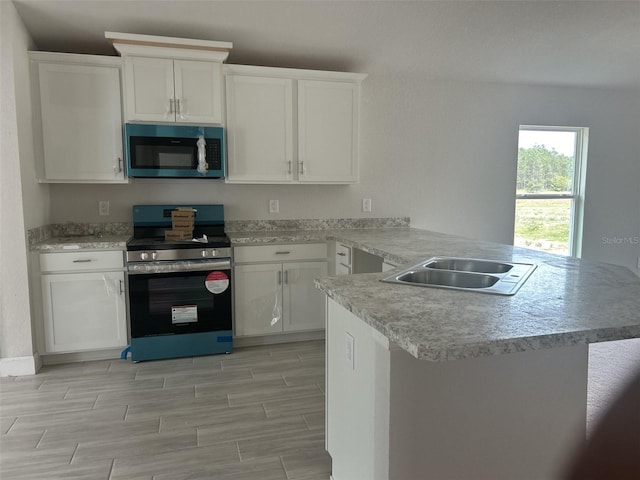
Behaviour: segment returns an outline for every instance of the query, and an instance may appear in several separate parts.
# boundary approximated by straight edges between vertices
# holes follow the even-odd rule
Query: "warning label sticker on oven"
[[[220,294],[227,290],[229,286],[229,278],[227,274],[221,271],[213,271],[207,275],[205,281],[205,285],[208,291],[215,294]]]
[[[172,316],[172,324],[193,323],[198,321],[197,305],[187,305],[183,306],[171,306]]]

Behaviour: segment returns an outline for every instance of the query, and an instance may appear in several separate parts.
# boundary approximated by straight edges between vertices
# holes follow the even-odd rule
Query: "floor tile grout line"
[[[284,472],[286,479],[290,479],[290,477],[285,465],[283,457],[283,455],[280,455],[279,458],[280,462]]]
[[[308,429],[309,430],[311,431],[312,430],[306,418],[305,414],[302,414],[302,416],[303,420],[306,425]]]
[[[115,464],[115,458],[113,458],[111,462],[110,468],[107,476],[107,480],[109,480],[111,479]]]
[[[39,446],[44,438],[47,432],[47,429],[45,429],[40,437],[38,441],[34,447],[35,449],[39,448]]]
[[[76,445],[69,461],[69,464],[73,464],[73,461],[75,457],[77,451],[79,447],[79,443],[76,443]]]
[[[236,441],[236,446],[238,458],[238,460],[241,464],[242,462],[242,456],[240,451],[239,442],[240,441]]]
[[[11,431],[16,423],[18,422],[19,416],[16,416],[4,435],[6,435],[10,434]]]

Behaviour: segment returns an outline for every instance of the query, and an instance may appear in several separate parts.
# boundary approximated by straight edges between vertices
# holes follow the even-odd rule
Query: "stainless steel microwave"
[[[205,127],[178,125],[165,125],[131,124],[127,123],[124,128],[125,132],[127,175],[131,177],[140,177],[155,178],[161,177],[176,178],[220,178],[224,177],[225,165],[225,133],[223,127]]]

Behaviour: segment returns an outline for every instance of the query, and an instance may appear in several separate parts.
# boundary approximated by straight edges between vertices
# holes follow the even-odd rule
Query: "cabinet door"
[[[262,264],[258,265],[237,265],[234,270],[235,292],[235,336],[259,335],[275,333],[281,333],[283,328],[282,281],[282,264]],[[279,320],[272,326],[272,319],[279,316]]]
[[[182,60],[174,60],[174,69],[176,112],[176,122],[202,123],[222,123],[221,86],[221,64],[217,62]]]
[[[292,79],[233,75],[228,75],[226,79],[227,98],[228,182],[249,183],[287,183],[292,181],[295,168],[293,153],[293,134]]]
[[[173,62],[171,59],[139,57],[135,56],[124,56],[126,121],[157,121],[162,122],[175,121]]]
[[[321,183],[352,183],[358,181],[358,100],[359,86],[349,82],[340,82],[305,80],[299,80],[298,85],[298,155],[299,173],[298,178],[300,182]]]
[[[325,295],[314,286],[314,279],[327,274],[327,266],[326,262],[310,262],[288,263],[283,264],[284,291],[283,302],[286,307],[284,311],[289,313],[285,319],[284,331],[295,331],[323,329],[325,322]]]
[[[122,118],[120,94],[120,69],[116,67],[69,64],[39,63],[38,70],[44,163],[45,181],[96,182],[124,182],[122,139]]]
[[[47,353],[66,352],[122,347],[127,344],[126,318],[124,283],[124,272],[109,272],[103,273],[59,274],[42,275],[43,303],[45,327],[45,342]]]
[[[339,276],[342,275],[349,275],[353,272],[351,272],[351,267],[343,264],[341,263],[337,263],[335,269],[335,275]]]

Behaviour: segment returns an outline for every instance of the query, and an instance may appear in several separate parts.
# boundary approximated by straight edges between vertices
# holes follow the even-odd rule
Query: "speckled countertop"
[[[435,361],[445,361],[532,350],[640,337],[640,278],[624,267],[569,258],[511,246],[481,241],[406,227],[387,228],[243,231],[227,232],[234,246],[288,243],[338,241],[384,258],[387,262],[398,265],[398,271],[433,256],[453,256],[535,263],[538,267],[515,296],[505,296],[432,288],[398,285],[379,282],[390,273],[367,274],[319,278],[315,284],[330,297],[417,358]],[[35,251],[66,251],[76,249],[125,249],[129,235],[51,237],[30,247]]]
[[[132,235],[105,235],[100,237],[93,235],[79,235],[77,236],[69,236],[53,237],[31,245],[30,249],[33,251],[43,252],[64,251],[71,251],[80,249],[91,250],[125,250],[127,241]]]
[[[379,282],[390,273],[325,277],[318,279],[315,286],[418,359],[445,361],[597,342],[640,337],[640,278],[624,267],[569,258],[516,247],[408,228],[383,230],[347,230],[332,232],[330,237],[381,256],[400,266],[408,267],[424,259],[440,255],[535,263],[539,266],[514,297],[472,292],[391,284]]]

